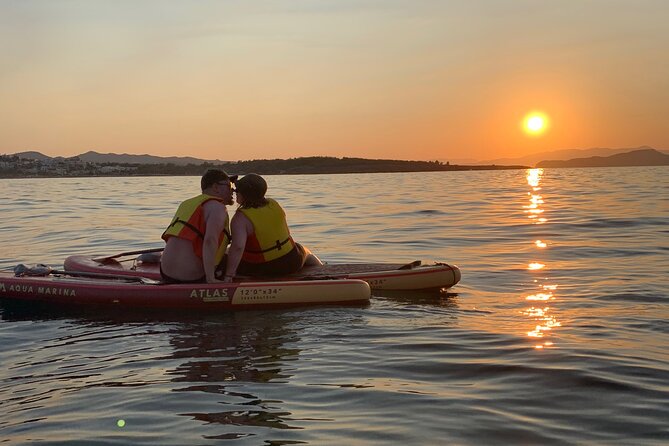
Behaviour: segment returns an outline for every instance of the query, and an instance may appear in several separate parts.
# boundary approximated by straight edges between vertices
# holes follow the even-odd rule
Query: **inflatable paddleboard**
[[[279,281],[291,281],[314,280],[327,278],[364,280],[372,289],[385,290],[429,290],[450,288],[460,281],[461,275],[458,266],[439,263],[424,265],[419,261],[404,264],[378,263],[327,264],[319,266],[307,266],[297,273],[284,276],[264,279],[256,278],[243,278],[243,280],[253,280],[262,282],[266,280]],[[71,271],[138,276],[159,280],[160,278],[158,249],[146,250],[143,254],[135,255],[139,251],[98,258],[80,255],[70,256],[64,261],[64,270]],[[146,254],[152,250],[151,256]]]
[[[119,276],[101,274],[73,273],[61,271],[42,276],[27,276],[17,277],[11,273],[0,273],[0,298],[27,301],[36,301],[55,304],[108,305],[119,307],[138,307],[172,309],[203,309],[216,311],[286,307],[291,306],[361,304],[369,301],[371,292],[368,284],[362,280],[346,279],[291,281],[272,281],[207,284],[167,284],[137,276]]]

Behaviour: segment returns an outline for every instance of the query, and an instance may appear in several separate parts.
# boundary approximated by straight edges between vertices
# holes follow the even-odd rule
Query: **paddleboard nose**
[[[455,265],[451,265],[453,270],[454,278],[454,284],[452,285],[458,284],[461,279],[461,272],[459,268]]]

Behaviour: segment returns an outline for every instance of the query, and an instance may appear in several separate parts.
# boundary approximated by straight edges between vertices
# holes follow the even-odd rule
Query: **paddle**
[[[130,251],[110,256],[104,257],[93,258],[92,260],[96,262],[105,263],[111,260],[122,257],[133,255],[144,254],[149,253],[162,252],[165,248],[151,248],[149,249],[140,250],[134,251]]]
[[[151,279],[146,277],[126,275],[121,274],[99,273],[76,271],[52,270],[48,274],[57,275],[66,275],[74,277],[96,278],[103,279],[113,279],[134,282],[139,282],[143,284],[151,284],[155,285],[163,283],[160,281]]]
[[[412,269],[421,266],[422,262],[421,260],[416,260],[412,262],[411,262],[400,267],[399,270],[403,270]]]
[[[105,279],[112,279],[143,283],[146,284],[160,284],[162,282],[144,277],[110,273],[102,273],[79,271],[69,271],[53,269],[47,265],[43,264],[37,264],[33,266],[29,266],[24,264],[18,264],[13,269],[16,277],[21,277],[25,276],[32,277],[45,277],[51,275],[65,275],[75,277],[83,277]]]

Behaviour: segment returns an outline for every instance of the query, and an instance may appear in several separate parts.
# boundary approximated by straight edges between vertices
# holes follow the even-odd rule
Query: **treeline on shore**
[[[40,166],[40,161],[32,160],[29,165],[22,164],[10,165],[6,163],[0,163],[0,177],[15,177],[90,176],[146,176],[165,175],[169,176],[188,175],[200,175],[208,168],[220,168],[231,174],[243,174],[253,172],[264,175],[281,174],[316,174],[403,172],[477,170],[514,169],[526,168],[526,166],[468,165],[453,165],[437,161],[413,161],[354,158],[346,157],[342,158],[319,156],[284,159],[263,159],[216,163],[206,162],[199,164],[188,164],[182,165],[170,163],[145,164],[133,163],[83,163],[75,157],[59,162],[57,170],[46,165]]]
[[[322,157],[302,157],[287,159],[265,159],[230,162],[217,164],[205,163],[198,165],[189,164],[184,166],[168,164],[138,165],[136,173],[143,175],[163,174],[178,175],[200,175],[204,169],[211,167],[218,167],[232,174],[254,172],[260,174],[317,174],[350,173],[403,172],[427,171],[468,170],[504,169],[511,169],[524,168],[524,166],[462,166],[434,161],[379,160],[375,159]]]

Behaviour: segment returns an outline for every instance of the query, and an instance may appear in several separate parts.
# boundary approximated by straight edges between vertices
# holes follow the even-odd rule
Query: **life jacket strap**
[[[244,250],[248,253],[255,254],[261,254],[275,250],[281,250],[283,246],[284,245],[292,240],[292,239],[293,238],[289,237],[282,241],[278,240],[277,239],[275,245],[269,248],[262,250]]]
[[[196,235],[202,239],[204,239],[204,235],[198,228],[186,221],[182,220],[178,218],[174,218],[176,219],[169,225],[168,229],[174,226],[179,223],[180,223],[192,230]]]
[[[177,224],[178,223],[180,223],[189,228],[194,232],[202,239],[204,239],[204,235],[198,228],[191,224],[186,221],[177,218],[169,225],[168,229]],[[232,239],[232,237],[230,233],[227,229],[224,229],[223,231],[225,235],[228,239],[230,242]]]

